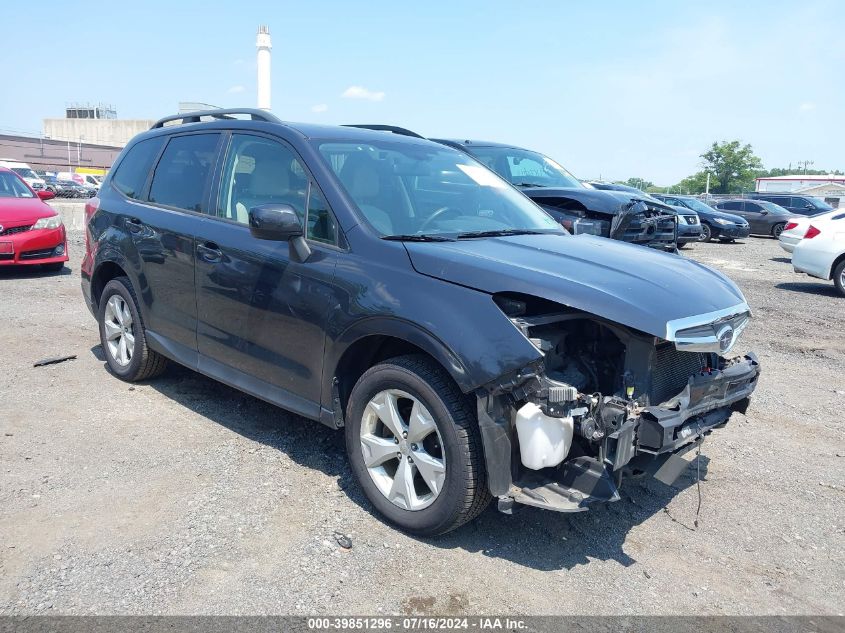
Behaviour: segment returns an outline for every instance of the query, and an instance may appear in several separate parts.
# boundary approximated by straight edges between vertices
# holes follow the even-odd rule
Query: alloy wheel
[[[711,236],[711,232],[709,227],[705,224],[701,224],[701,232],[698,239],[701,242],[705,242],[709,240]]]
[[[430,411],[418,399],[401,390],[392,389],[379,392],[366,404],[360,429],[360,443],[365,465],[369,474],[379,491],[393,504],[406,510],[421,510],[432,504],[441,492],[446,479],[446,465],[442,439]]]
[[[134,353],[135,345],[135,338],[132,327],[133,323],[132,316],[126,301],[120,295],[115,294],[108,299],[104,314],[104,326],[108,351],[114,361],[122,367],[128,366]]]

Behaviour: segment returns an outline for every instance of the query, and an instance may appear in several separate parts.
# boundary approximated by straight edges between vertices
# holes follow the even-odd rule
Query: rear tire
[[[773,226],[771,232],[772,237],[778,239],[784,228],[785,223],[778,223]]]
[[[445,371],[430,359],[421,355],[409,355],[390,359],[373,367],[363,374],[353,389],[347,408],[345,431],[347,452],[353,473],[368,499],[386,520],[407,532],[423,536],[437,535],[453,530],[474,518],[485,509],[491,498],[488,486],[481,439],[474,408],[469,397],[463,394]],[[423,449],[425,442],[407,444],[414,439],[411,405],[428,413],[428,449]],[[441,456],[435,460],[444,473],[434,492],[419,466],[424,463],[431,467],[431,453]],[[396,410],[407,439],[397,438],[390,428],[394,423],[382,424],[386,409]],[[393,493],[401,487],[394,482],[400,480],[412,482],[407,495]],[[383,447],[385,457],[380,460],[371,445]],[[383,406],[390,396],[394,405]],[[409,475],[400,477],[403,467]]]
[[[838,263],[834,270],[833,274],[833,278],[835,286],[841,295],[845,296],[845,260]]]
[[[98,319],[101,343],[109,369],[122,380],[133,382],[152,378],[162,373],[166,368],[168,361],[165,357],[150,349],[147,344],[144,327],[131,281],[126,277],[117,277],[106,284],[99,299],[98,312]]]

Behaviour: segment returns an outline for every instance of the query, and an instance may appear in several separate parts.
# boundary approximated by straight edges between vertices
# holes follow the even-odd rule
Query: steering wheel
[[[449,206],[444,206],[435,210],[420,226],[418,230],[420,232],[424,231],[431,223],[445,214],[451,211],[457,215],[461,215],[462,213],[459,209]]]

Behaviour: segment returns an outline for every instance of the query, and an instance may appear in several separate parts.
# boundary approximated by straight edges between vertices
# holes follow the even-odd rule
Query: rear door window
[[[155,169],[149,193],[149,202],[196,212],[204,211],[206,186],[211,173],[216,155],[220,134],[216,133],[207,133],[171,137]]]
[[[153,163],[165,141],[166,137],[158,137],[141,141],[132,146],[117,167],[116,171],[112,177],[112,185],[125,196],[136,199],[140,197]]]
[[[730,201],[726,202],[719,203],[719,208],[727,210],[734,210],[738,211],[741,210],[741,202],[735,201]]]

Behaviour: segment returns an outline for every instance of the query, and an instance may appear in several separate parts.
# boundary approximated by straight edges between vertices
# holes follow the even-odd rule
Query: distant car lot
[[[178,367],[154,383],[130,386],[106,374],[94,323],[80,299],[79,277],[82,231],[69,231],[71,266],[59,274],[0,272],[4,301],[0,302],[1,419],[0,524],[0,614],[251,613],[547,613],[782,614],[839,613],[845,603],[842,504],[844,489],[845,423],[839,413],[845,405],[845,331],[841,301],[831,283],[796,275],[775,239],[752,238],[736,244],[696,244],[686,255],[726,272],[741,286],[755,314],[738,351],[757,350],[766,369],[750,410],[705,441],[702,449],[703,501],[698,530],[693,524],[697,502],[693,468],[673,490],[655,481],[634,482],[621,501],[595,512],[567,516],[526,509],[504,518],[492,506],[478,522],[439,539],[412,539],[380,523],[354,484],[344,457],[342,435],[301,419]],[[33,361],[63,354],[77,354],[77,360],[35,369]],[[345,551],[335,541],[335,530],[352,536],[353,549]]]

